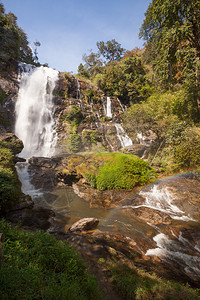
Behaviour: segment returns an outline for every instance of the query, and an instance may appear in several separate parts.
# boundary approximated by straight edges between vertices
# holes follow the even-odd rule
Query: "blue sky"
[[[82,56],[84,53],[89,54],[90,49],[97,53],[96,41],[106,41],[114,39],[121,44],[123,48],[130,50],[134,48],[143,46],[143,41],[138,39],[139,29],[143,21],[145,12],[151,0],[101,0],[97,1],[93,0],[1,0],[5,8],[7,14],[10,10],[18,17],[18,25],[23,28],[27,34],[31,47],[36,40],[40,41],[41,45],[38,49],[39,59],[41,63],[47,62],[51,68],[55,68],[60,71],[77,72],[77,67],[82,61]]]

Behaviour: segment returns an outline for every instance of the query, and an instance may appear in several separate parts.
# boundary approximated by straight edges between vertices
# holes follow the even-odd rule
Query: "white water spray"
[[[106,112],[106,116],[112,118],[111,104],[111,100],[110,97],[107,97],[107,105],[106,109],[107,107]]]
[[[173,195],[168,191],[167,187],[160,189],[159,190],[157,185],[154,185],[151,189],[151,190],[146,192],[142,191],[139,194],[145,197],[145,201],[143,204],[136,206],[131,206],[132,208],[147,207],[157,210],[158,210],[167,214],[174,219],[176,219],[186,221],[196,221],[189,216],[185,216],[183,211],[179,209],[176,205],[172,203],[173,201]],[[125,209],[129,206],[124,206]]]
[[[133,143],[131,139],[129,137],[125,132],[122,126],[120,125],[122,124],[115,123],[116,133],[117,131],[117,136],[121,144],[122,148],[126,147],[127,146],[133,145]]]
[[[199,278],[200,274],[200,259],[198,251],[197,250],[196,255],[190,255],[191,250],[193,250],[192,253],[194,253],[195,246],[194,248],[191,244],[190,246],[190,242],[183,238],[181,232],[179,235],[175,240],[170,239],[166,234],[160,233],[153,238],[157,245],[157,248],[151,249],[149,249],[146,253],[147,256],[156,256],[164,260],[171,261],[176,263],[180,265],[188,275],[193,274],[192,278],[193,277]]]
[[[28,73],[24,72],[21,78],[20,87],[18,97],[16,104],[16,117],[15,134],[24,142],[24,148],[20,155],[21,157],[28,158],[35,156],[49,157],[54,154],[54,150],[57,138],[55,130],[55,122],[53,118],[54,107],[53,100],[53,91],[55,87],[55,84],[58,79],[58,71],[44,67],[40,67],[28,71]]]

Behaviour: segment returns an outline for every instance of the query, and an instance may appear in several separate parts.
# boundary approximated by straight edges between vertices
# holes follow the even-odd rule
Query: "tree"
[[[200,73],[199,69],[200,55],[200,0],[172,0],[153,0],[149,6],[145,15],[145,18],[140,31],[140,37],[143,37],[147,42],[147,47],[152,47],[154,54],[154,65],[156,70],[164,80],[172,81],[175,77],[177,70],[177,66],[179,66],[181,70],[183,83],[190,81],[189,86],[191,87],[195,85],[195,90],[193,87],[193,92],[196,96],[199,110],[200,110],[200,100],[199,89]]]
[[[103,65],[103,61],[100,58],[100,54],[98,53],[94,53],[91,49],[89,55],[84,54],[83,56],[83,60],[85,63],[85,65],[83,66],[87,74],[90,76],[97,73]],[[81,69],[81,66],[80,67]]]
[[[119,61],[122,57],[126,50],[120,46],[122,45],[120,44],[113,39],[110,41],[105,42],[101,41],[96,44],[100,54],[110,62],[114,60]]]
[[[39,46],[40,48],[41,44],[39,41],[35,41],[37,42],[34,42],[35,47],[34,52],[34,60],[37,65],[38,62],[38,50],[37,50]]]
[[[18,61],[21,61],[31,63],[33,62],[32,51],[28,45],[27,37],[25,33],[17,24],[17,17],[12,13],[5,14],[5,11],[2,3],[0,3],[0,70],[14,70]]]

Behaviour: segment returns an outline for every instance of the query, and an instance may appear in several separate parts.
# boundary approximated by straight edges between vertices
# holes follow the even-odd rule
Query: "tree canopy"
[[[26,33],[17,24],[17,18],[14,14],[10,12],[6,14],[2,3],[0,3],[0,69],[3,70],[14,69],[17,62],[22,61],[28,63],[32,63],[34,62],[31,48],[29,47]]]
[[[153,0],[150,4],[145,15],[145,18],[140,31],[140,37],[143,37],[147,41],[146,50],[155,70],[158,75],[160,80],[167,86],[173,83],[184,83],[195,96],[199,107],[200,107],[199,94],[199,86],[200,76],[199,71],[200,49],[200,0]]]
[[[121,44],[120,44],[113,39],[110,41],[105,42],[101,41],[96,44],[100,54],[105,58],[106,58],[106,60],[110,62],[114,60],[119,61],[122,57],[125,52],[125,49],[121,47]]]

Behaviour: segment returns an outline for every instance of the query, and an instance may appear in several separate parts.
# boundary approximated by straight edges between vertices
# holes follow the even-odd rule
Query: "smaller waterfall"
[[[145,139],[142,133],[137,133],[137,138],[139,142],[139,144],[144,145],[146,145],[145,141],[144,143]]]
[[[29,164],[24,162],[22,163],[18,162],[16,165],[16,169],[17,169],[18,176],[22,184],[22,192],[31,196],[32,198],[33,199],[42,195],[42,192],[38,189],[37,189],[31,184],[31,180],[30,175],[28,171]]]
[[[115,123],[115,127],[117,132],[117,136],[121,144],[122,148],[126,147],[127,146],[133,145],[133,142],[132,141],[125,132],[122,126],[120,125],[122,124]]]
[[[111,104],[111,100],[110,97],[107,97],[107,103],[106,112],[106,116],[112,118]]]
[[[153,186],[150,191],[144,192],[142,191],[138,194],[145,197],[145,203],[137,206],[128,206],[134,209],[141,207],[148,207],[165,213],[169,215],[171,218],[179,220],[188,221],[196,221],[188,216],[185,216],[183,211],[179,209],[176,205],[172,203],[173,199],[174,199],[172,194],[168,191],[167,187],[160,189],[158,189],[157,185],[153,185]],[[124,208],[127,208],[127,206],[124,206]]]
[[[55,84],[58,78],[58,71],[44,67],[32,69],[27,68],[29,72],[24,72],[21,77],[19,93],[15,108],[16,112],[15,134],[24,142],[24,148],[19,155],[25,158],[29,158],[32,156],[50,156],[54,154],[54,147],[56,143],[57,137],[55,130],[55,122],[53,118],[54,105],[53,102],[53,91],[55,87]]]
[[[120,100],[119,99],[118,97],[117,99],[118,101],[122,110],[123,113],[125,110]]]
[[[158,248],[150,249],[146,252],[147,257],[148,256],[155,256],[159,257],[164,260],[173,261],[181,266],[188,275],[192,274],[193,279],[195,276],[198,280],[199,279],[200,273],[200,261],[199,252],[198,250],[194,251],[196,248],[191,245],[189,241],[182,237],[182,233],[180,232],[178,238],[177,236],[175,240],[170,239],[166,234],[160,233],[156,235],[153,239],[156,243]],[[193,252],[193,255],[189,254]]]
[[[81,108],[83,103],[82,102],[81,95],[80,84],[78,79],[76,79],[77,85],[77,96],[76,97],[79,102],[80,102],[79,107]]]

